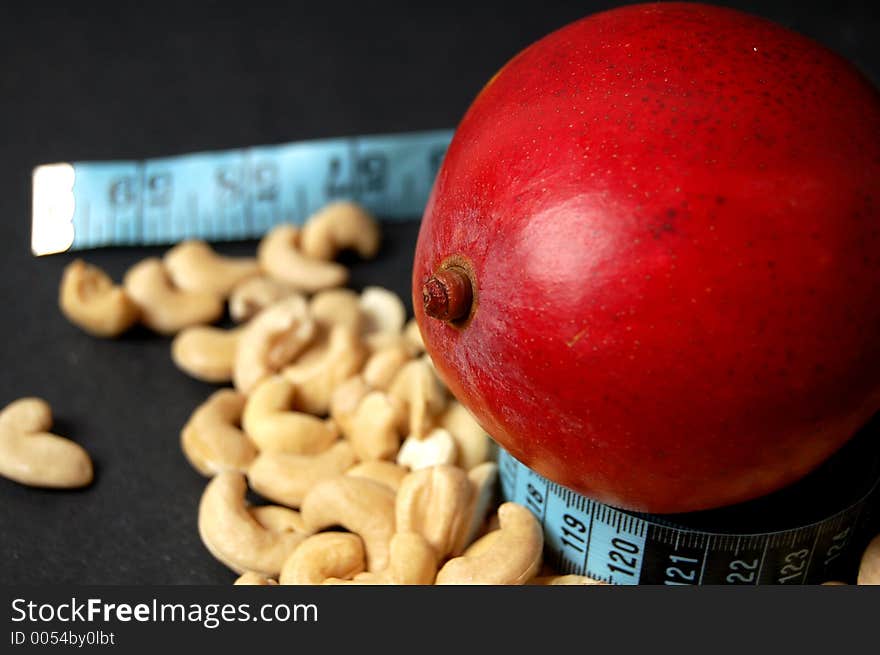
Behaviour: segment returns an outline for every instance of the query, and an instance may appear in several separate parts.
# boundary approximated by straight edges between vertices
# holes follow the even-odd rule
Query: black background
[[[84,444],[96,464],[96,483],[84,491],[55,492],[27,489],[0,478],[0,582],[138,584],[229,583],[236,577],[206,553],[196,533],[196,506],[205,481],[189,467],[179,449],[179,430],[192,410],[212,389],[183,375],[171,365],[168,340],[139,331],[117,342],[94,340],[64,321],[56,306],[60,270],[75,254],[34,259],[29,252],[30,174],[34,166],[52,161],[149,157],[191,151],[354,134],[454,127],[478,90],[505,61],[529,43],[572,20],[619,2],[453,4],[313,2],[263,6],[249,1],[237,4],[73,3],[56,7],[5,5],[0,10],[0,292],[2,298],[0,406],[28,394],[47,398],[56,413],[56,431]],[[822,42],[858,65],[876,84],[880,78],[879,15],[870,2],[725,2],[783,23]],[[406,297],[417,223],[386,229],[386,244],[378,261],[365,264],[352,260],[354,288],[379,282]],[[85,256],[118,277],[138,259],[163,249],[94,250]],[[228,244],[218,249],[230,253],[252,252],[254,244]]]

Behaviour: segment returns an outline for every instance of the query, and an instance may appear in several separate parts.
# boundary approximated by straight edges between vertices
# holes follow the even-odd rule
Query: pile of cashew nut
[[[138,322],[160,334],[173,335],[171,358],[184,373],[219,387],[194,411],[180,433],[182,451],[197,472],[209,479],[198,506],[198,530],[208,552],[238,575],[238,585],[309,584],[515,584],[586,585],[602,583],[583,576],[557,574],[543,565],[543,532],[530,510],[511,502],[498,504],[494,445],[468,411],[442,385],[400,298],[385,288],[368,287],[359,293],[344,287],[349,271],[334,259],[341,250],[353,250],[366,259],[377,255],[381,239],[379,224],[362,208],[351,202],[337,202],[312,215],[301,228],[280,224],[261,240],[254,258],[223,257],[202,241],[185,241],[160,258],[145,259],[132,267],[118,286],[101,270],[77,259],[63,272],[59,300],[62,313],[84,330],[99,337],[117,337]],[[39,399],[21,399],[0,412],[0,475],[34,486],[72,487],[90,484],[93,468],[87,452],[72,442],[47,432],[52,420],[48,405]],[[880,583],[880,536],[865,552],[858,583]],[[212,325],[227,313],[236,326],[226,329]],[[246,499],[249,489],[268,503],[252,506]]]

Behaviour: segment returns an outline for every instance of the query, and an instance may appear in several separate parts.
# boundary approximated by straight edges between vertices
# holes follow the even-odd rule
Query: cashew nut
[[[401,532],[414,532],[424,537],[441,559],[454,552],[462,540],[462,535],[469,527],[473,492],[472,484],[463,470],[455,466],[442,465],[411,472],[402,482],[396,498],[396,529]]]
[[[338,201],[327,205],[307,219],[302,229],[300,242],[303,254],[314,259],[333,260],[339,251],[346,249],[355,250],[363,259],[374,258],[379,249],[381,237],[379,225],[373,217],[360,205],[347,201]]]
[[[391,538],[389,561],[388,565],[384,570],[377,572],[363,572],[355,575],[349,584],[391,585],[428,585],[433,584],[437,571],[438,565],[437,556],[429,543],[420,534],[405,532],[398,532]]]
[[[225,469],[244,471],[257,454],[254,445],[245,433],[237,427],[241,419],[246,400],[245,396],[230,389],[221,389],[212,394],[205,402],[196,409],[181,432],[181,443],[184,454],[195,469],[205,476],[211,476]]]
[[[236,572],[253,571],[271,577],[276,576],[280,571],[284,562],[293,550],[305,539],[304,535],[290,531],[278,532],[264,528],[248,510],[245,498],[247,487],[244,475],[233,471],[224,471],[217,474],[208,484],[202,496],[199,507],[198,526],[202,541],[214,557]]]
[[[363,317],[360,305],[360,297],[351,289],[329,289],[319,292],[312,297],[309,306],[311,314],[316,321],[327,326],[343,324],[352,328],[355,332],[360,333],[363,327]]]
[[[400,298],[394,292],[381,287],[371,286],[365,288],[361,294],[360,303],[365,322],[364,327],[366,334],[377,333],[391,334],[397,336],[401,334],[406,318],[406,310]]]
[[[301,353],[312,341],[316,334],[316,325],[309,315],[306,301],[300,296],[296,295],[283,299],[265,309],[246,325],[239,338],[233,374],[235,388],[247,394],[262,380],[279,371]]]
[[[251,507],[248,510],[251,515],[262,527],[273,532],[295,532],[299,534],[307,536],[312,534],[301,517],[300,513],[290,508],[277,505],[263,505]]]
[[[138,307],[129,297],[123,288],[113,284],[112,280],[103,270],[78,258],[65,267],[60,286],[59,303],[61,310],[70,321],[92,335],[100,337],[115,337],[126,331],[138,320],[140,312]]]
[[[282,374],[296,386],[298,403],[305,411],[319,415],[325,415],[329,412],[332,393],[338,385],[359,371],[366,356],[366,351],[356,331],[348,325],[340,324],[332,327],[326,338],[314,344],[297,358],[295,362],[283,369]]]
[[[227,329],[210,326],[192,326],[183,329],[173,339],[171,349],[173,361],[180,369],[194,378],[213,383],[229,382],[232,378],[238,341],[243,328]]]
[[[211,246],[201,240],[188,240],[180,243],[168,251],[164,257],[164,265],[175,285],[181,289],[197,292],[205,292],[225,297],[229,296],[235,286],[249,277],[259,274],[260,269],[256,259],[248,257],[230,257],[222,256],[215,252]]]
[[[415,319],[411,319],[405,326],[403,331],[404,337],[414,356],[425,352],[425,345],[418,325]]]
[[[403,479],[410,473],[407,469],[392,462],[380,460],[371,460],[362,462],[348,469],[345,473],[347,475],[369,479],[384,484],[394,491],[397,492]]]
[[[455,441],[447,431],[441,428],[433,429],[424,439],[419,439],[411,435],[404,440],[397,454],[397,463],[414,471],[420,469],[439,465],[452,464],[456,461],[457,453]]]
[[[244,430],[261,451],[285,452],[305,455],[318,453],[327,449],[338,438],[338,432],[333,421],[325,421],[309,414],[292,410],[295,396],[295,386],[282,376],[273,376],[263,381],[256,387],[248,398],[243,412],[242,423]]]
[[[237,284],[232,291],[228,301],[229,314],[233,321],[239,323],[247,321],[256,315],[265,308],[287,297],[298,293],[288,285],[267,276],[261,276],[250,277]]]
[[[141,321],[148,327],[161,334],[173,334],[187,326],[213,323],[223,314],[224,306],[221,297],[213,293],[181,290],[173,284],[161,261],[156,258],[148,258],[135,265],[125,274],[123,282],[127,294],[141,309]]]
[[[361,376],[354,376],[337,386],[331,395],[330,408],[330,416],[345,433],[348,428],[350,421],[364,397],[369,393],[370,389]]]
[[[310,258],[299,251],[299,231],[294,225],[282,224],[272,229],[260,242],[257,255],[261,268],[272,277],[290,285],[298,290],[309,293],[344,285],[348,278],[348,270],[341,264]]]
[[[263,586],[276,585],[279,583],[273,579],[252,571],[246,571],[234,581],[233,585],[242,585]]]
[[[440,425],[448,431],[455,440],[458,452],[457,464],[463,468],[468,470],[490,459],[492,455],[492,443],[485,431],[476,421],[468,410],[457,401],[453,400],[439,419]]]
[[[356,534],[337,532],[326,532],[313,535],[304,540],[285,562],[278,581],[283,585],[320,585],[329,578],[348,579],[365,570],[365,554],[363,540]]]
[[[463,553],[463,556],[469,558],[477,557],[489,551],[500,537],[501,533],[498,526],[495,529],[488,531],[469,545]]]
[[[390,540],[395,530],[395,493],[383,484],[362,478],[341,475],[334,478],[320,481],[308,492],[301,505],[301,514],[307,525],[316,530],[321,530],[338,524],[363,538],[367,556],[367,571],[380,571],[387,566]]]
[[[407,348],[401,343],[396,345],[374,352],[365,363],[362,373],[363,379],[370,387],[384,391],[389,388],[395,376],[406,363],[410,361],[411,356]]]
[[[407,419],[402,427],[405,433],[418,438],[423,437],[431,426],[434,418],[442,412],[446,405],[447,397],[446,392],[435,372],[431,363],[424,357],[404,365],[394,378],[387,393],[405,407]]]
[[[535,576],[541,565],[543,542],[543,534],[540,526],[532,513],[523,506],[508,502],[501,505],[498,512],[501,527],[498,535],[485,551],[475,555],[466,555],[449,560],[437,574],[436,584],[489,584],[502,585],[523,584]]]
[[[47,402],[38,398],[23,398],[12,402],[0,412],[0,475],[24,485],[48,488],[77,488],[89,485],[93,478],[93,466],[88,453],[79,445],[68,439],[49,433],[52,423],[51,409]]]
[[[313,455],[300,455],[287,453],[267,452],[259,454],[248,469],[248,479],[251,486],[256,492],[273,501],[294,507],[298,507],[307,493],[318,481],[340,475],[353,465],[357,459],[349,442],[340,441],[323,452]]]
[[[880,585],[880,535],[878,535],[871,540],[864,552],[860,562],[857,579],[857,585]]]
[[[363,460],[386,459],[393,458],[398,451],[400,439],[397,429],[400,419],[400,406],[383,392],[373,391],[363,397],[353,415],[341,426],[344,434],[352,444],[359,459]]]
[[[467,521],[452,552],[457,555],[462,552],[466,546],[473,541],[483,525],[488,511],[495,499],[495,490],[498,474],[498,466],[493,462],[485,462],[468,471],[467,476],[472,487],[472,492],[466,513]]]

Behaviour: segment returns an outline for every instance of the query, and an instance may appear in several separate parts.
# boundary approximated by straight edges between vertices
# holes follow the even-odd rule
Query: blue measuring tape
[[[330,139],[135,161],[59,163],[39,166],[33,172],[32,251],[38,255],[105,246],[169,244],[193,237],[213,241],[258,238],[279,222],[300,223],[330,201],[342,198],[356,200],[384,220],[414,220],[420,218],[452,134],[451,129],[425,132]],[[545,529],[545,559],[563,573],[581,574],[616,584],[703,584],[814,583],[847,577],[871,527],[880,469],[876,435],[854,441],[860,450],[831,473],[836,488],[855,481],[857,489],[831,495],[820,482],[821,493],[795,491],[788,501],[760,500],[737,509],[668,518],[628,512],[592,501],[536,474],[502,450],[498,453],[502,496],[530,508]],[[802,505],[819,513],[790,516]]]
[[[33,173],[32,250],[37,255],[116,245],[171,244],[190,237],[215,241],[257,238],[280,222],[300,223],[330,201],[342,198],[355,200],[385,220],[419,219],[427,201],[437,171],[453,134],[450,129],[423,132],[330,139],[131,161],[57,163],[37,167]]]

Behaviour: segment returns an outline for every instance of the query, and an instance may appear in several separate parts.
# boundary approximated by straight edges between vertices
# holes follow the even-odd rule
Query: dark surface
[[[377,4],[303,3],[280,9],[242,3],[235,9],[211,3],[200,8],[152,3],[146,11],[121,3],[97,10],[78,2],[55,8],[0,8],[0,121],[3,153],[0,157],[0,293],[3,299],[1,405],[28,394],[47,398],[56,413],[56,430],[86,446],[97,468],[95,484],[84,491],[50,492],[24,488],[0,478],[0,582],[137,583],[227,583],[236,577],[205,552],[196,533],[196,507],[205,481],[189,467],[178,447],[179,428],[212,387],[187,378],[172,366],[168,340],[139,330],[117,342],[93,340],[63,320],[55,303],[61,269],[75,254],[35,259],[29,253],[30,170],[50,161],[144,157],[309,138],[454,126],[477,91],[510,56],[532,41],[574,19],[617,3],[573,2],[486,7],[443,4],[415,9]],[[805,8],[802,3],[732,3],[811,35],[857,64],[876,83],[880,78],[877,11],[868,3],[826,2]],[[376,262],[351,261],[354,288],[377,282],[408,296],[409,271],[417,224],[386,228],[386,245]],[[85,256],[118,278],[131,263],[163,249],[116,249],[88,252]],[[254,244],[225,244],[218,249],[230,253],[252,252]]]

